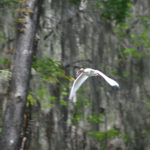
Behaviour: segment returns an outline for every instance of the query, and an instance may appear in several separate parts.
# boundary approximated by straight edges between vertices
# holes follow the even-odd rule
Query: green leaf
[[[63,106],[67,106],[67,102],[65,100],[61,99],[60,102],[61,105]]]
[[[123,72],[123,76],[125,77],[129,77],[130,73],[131,72]]]
[[[128,48],[124,50],[124,53],[127,54],[128,54],[128,53],[133,55],[134,56],[135,56],[139,59],[143,56],[142,53],[140,53],[134,50],[136,49],[133,48]]]
[[[92,106],[92,103],[88,102],[84,105],[88,106]]]
[[[87,118],[88,122],[95,123],[104,123],[104,120],[103,115],[92,115]]]
[[[103,141],[107,139],[110,139],[118,137],[120,135],[120,131],[113,129],[108,130],[103,132],[99,131],[92,131],[88,132],[88,134],[94,136],[95,139],[99,141]]]
[[[131,53],[135,52],[135,49],[133,48],[128,48],[124,50],[124,53]]]
[[[132,39],[135,39],[136,37],[136,35],[134,34],[132,34],[130,35]]]
[[[54,96],[52,96],[48,99],[52,102],[54,102],[56,99],[56,97]]]
[[[6,35],[0,34],[0,39],[8,39],[8,37],[4,36]]]
[[[69,94],[65,91],[64,91],[60,93],[65,96]]]
[[[39,73],[44,81],[49,81],[51,83],[57,82],[58,83],[60,82],[60,78],[66,79],[67,80],[71,80],[71,78],[69,76],[65,75],[63,70],[62,67],[59,62],[51,58],[46,57],[42,57],[41,60],[40,60],[33,62],[33,65],[32,65],[35,70]]]

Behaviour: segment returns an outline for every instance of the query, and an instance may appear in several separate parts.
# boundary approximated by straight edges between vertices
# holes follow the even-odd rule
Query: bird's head
[[[77,74],[78,74],[84,71],[84,68],[80,68],[77,72]]]

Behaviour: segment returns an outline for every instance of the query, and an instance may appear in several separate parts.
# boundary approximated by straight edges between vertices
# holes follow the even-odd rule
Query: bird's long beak
[[[83,72],[83,68],[82,68],[77,71],[77,75],[79,75],[79,73]]]
[[[79,75],[80,71],[79,69],[76,73],[76,75]]]

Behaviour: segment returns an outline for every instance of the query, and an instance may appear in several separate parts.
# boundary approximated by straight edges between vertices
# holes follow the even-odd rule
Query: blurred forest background
[[[150,0],[21,0],[1,0],[0,3],[0,133],[1,137],[0,150],[150,150],[150,47]],[[102,78],[96,79],[92,77],[86,81],[77,93],[77,102],[69,101],[68,98],[70,88],[76,75],[76,71],[82,67],[87,68],[89,67],[100,70],[110,77],[116,80],[120,85],[120,89],[115,89],[109,86]]]

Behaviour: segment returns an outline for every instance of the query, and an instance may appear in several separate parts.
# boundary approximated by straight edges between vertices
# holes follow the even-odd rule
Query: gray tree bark
[[[26,103],[27,93],[29,85],[30,73],[31,68],[33,51],[34,47],[34,39],[36,31],[38,17],[39,1],[40,0],[31,0],[29,1],[22,1],[21,8],[24,8],[21,10],[27,10],[24,12],[19,14],[19,18],[24,18],[22,22],[20,22],[18,18],[19,25],[17,28],[18,31],[16,39],[15,48],[16,51],[13,64],[12,77],[10,94],[8,103],[4,117],[4,119],[1,137],[0,145],[0,149],[3,150],[18,150],[20,149],[21,141],[21,136],[23,124],[23,117],[25,109]]]

